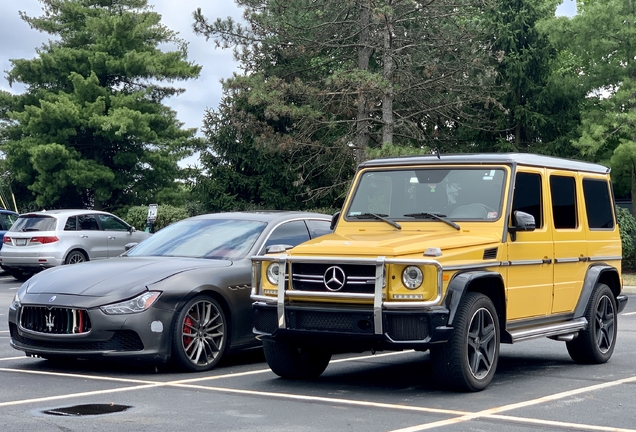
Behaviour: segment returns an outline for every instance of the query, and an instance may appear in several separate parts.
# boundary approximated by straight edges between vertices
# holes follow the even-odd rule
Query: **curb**
[[[636,286],[623,286],[622,293],[625,294],[636,294]]]

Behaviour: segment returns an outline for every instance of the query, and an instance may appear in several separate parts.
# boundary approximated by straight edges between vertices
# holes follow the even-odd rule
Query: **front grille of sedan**
[[[91,323],[87,310],[77,309],[52,307],[52,308],[37,306],[23,306],[20,318],[20,323],[21,327],[34,332],[52,334],[71,334],[86,333],[90,331],[91,327]]]
[[[129,330],[124,330],[114,331],[112,336],[109,340],[103,341],[46,341],[33,339],[28,337],[19,335],[16,325],[10,322],[10,335],[14,342],[27,347],[42,349],[77,351],[142,351],[144,348],[143,343],[136,332]]]
[[[293,263],[291,268],[292,278],[292,289],[301,291],[322,292],[330,291],[325,284],[325,274],[334,264],[312,263]],[[375,286],[375,274],[376,270],[375,266],[371,265],[342,264],[336,266],[344,272],[344,285],[336,291],[344,293],[352,293],[373,294]]]

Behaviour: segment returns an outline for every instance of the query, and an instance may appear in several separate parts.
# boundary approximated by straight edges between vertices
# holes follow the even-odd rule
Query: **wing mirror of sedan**
[[[507,227],[509,232],[510,232],[512,241],[516,241],[516,233],[523,231],[529,232],[530,231],[534,231],[536,227],[535,222],[534,216],[528,213],[520,211],[514,211],[512,217],[512,226]]]
[[[125,251],[127,251],[131,249],[137,245],[139,243],[135,242],[130,242],[132,243],[127,243],[125,246]]]
[[[335,228],[340,217],[341,213],[341,211],[339,211],[333,214],[332,218],[330,226],[331,231],[333,231]]]
[[[293,245],[283,244],[274,244],[276,245],[271,245],[267,247],[266,246],[265,253],[267,254],[282,253],[294,247]]]

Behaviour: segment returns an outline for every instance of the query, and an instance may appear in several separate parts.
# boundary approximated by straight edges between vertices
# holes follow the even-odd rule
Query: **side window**
[[[537,229],[543,227],[543,215],[541,177],[539,174],[519,172],[516,176],[512,210],[525,212],[533,216],[535,220],[535,225]]]
[[[128,231],[128,226],[120,220],[110,215],[103,215],[99,214],[98,217],[101,224],[103,230],[112,231]]]
[[[577,217],[576,194],[576,186],[574,177],[556,176],[550,176],[550,187],[552,199],[552,206],[555,229],[571,229],[576,228],[578,224]]]
[[[265,244],[266,247],[276,244],[282,244],[295,246],[310,239],[308,231],[304,221],[293,221],[282,224],[273,231]]]
[[[75,216],[69,216],[67,220],[64,227],[64,231],[73,231],[77,230],[77,217]]]
[[[583,179],[583,189],[589,229],[614,228],[614,218],[612,208],[612,199],[608,182],[603,180],[587,179]]]
[[[79,215],[77,217],[78,225],[80,230],[99,230],[99,228],[95,215]]]
[[[306,220],[312,239],[323,235],[328,234],[333,232],[330,227],[331,221],[315,220]]]
[[[10,213],[1,213],[0,216],[0,224],[3,230],[9,230],[17,219],[17,215]]]

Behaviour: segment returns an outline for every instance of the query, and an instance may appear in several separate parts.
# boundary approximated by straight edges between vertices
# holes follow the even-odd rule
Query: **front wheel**
[[[272,371],[280,377],[290,379],[309,379],[316,378],[322,374],[330,362],[331,357],[331,353],[317,348],[299,347],[283,341],[273,340],[263,340],[263,347],[266,360]]]
[[[585,317],[588,322],[588,327],[579,333],[578,337],[571,341],[566,343],[568,352],[573,360],[578,363],[589,364],[598,364],[607,362],[612,355],[615,346],[617,334],[617,315],[616,302],[612,291],[606,284],[597,284],[586,310]]]
[[[223,310],[217,301],[210,297],[203,295],[199,295],[190,300],[181,310],[178,315],[173,333],[172,350],[172,360],[180,369],[197,372],[210,370],[219,362],[225,351],[228,343],[227,336],[227,322]]]
[[[439,384],[445,387],[462,391],[479,391],[485,389],[493,378],[498,362],[500,340],[499,323],[496,310],[490,298],[480,293],[468,292],[457,310],[453,331],[449,340],[440,347],[431,348],[431,359],[434,375]]]

